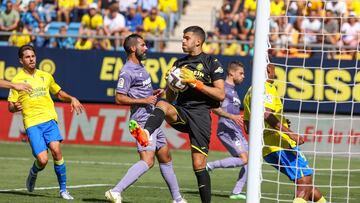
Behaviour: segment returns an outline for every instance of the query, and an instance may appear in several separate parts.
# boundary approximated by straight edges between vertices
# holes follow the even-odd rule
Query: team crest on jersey
[[[214,72],[215,73],[223,73],[224,72],[222,67],[218,67]]]
[[[124,86],[125,81],[124,78],[120,78],[117,85],[118,88],[123,88]]]
[[[200,63],[196,66],[196,70],[201,71],[203,71],[204,67],[202,63]]]
[[[264,99],[266,103],[268,103],[272,104],[273,103],[273,99],[272,95],[268,94],[266,94]]]

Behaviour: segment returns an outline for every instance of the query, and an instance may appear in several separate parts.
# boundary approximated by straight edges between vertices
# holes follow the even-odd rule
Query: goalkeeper
[[[296,133],[290,130],[289,122],[283,115],[281,97],[277,94],[277,90],[273,83],[275,76],[275,69],[274,65],[270,64],[267,67],[267,73],[268,79],[265,86],[265,102],[264,100],[265,110],[264,116],[265,122],[265,128],[263,136],[265,146],[263,149],[263,156],[266,162],[267,162],[278,170],[285,174],[290,180],[296,183],[297,187],[295,197],[292,203],[305,203],[309,200],[315,202],[322,203],[326,203],[325,199],[317,188],[312,185],[313,184],[312,177],[313,171],[309,166],[308,162],[298,146],[304,143],[304,139]],[[247,134],[249,130],[249,126],[251,99],[251,86],[244,97],[244,127]]]
[[[224,100],[225,95],[224,88],[224,75],[222,65],[213,57],[202,52],[202,45],[205,40],[205,33],[203,29],[197,26],[190,26],[183,31],[182,49],[188,55],[176,61],[174,66],[178,67],[182,67],[182,82],[187,83],[190,87],[186,91],[178,93],[177,98],[175,93],[169,87],[166,92],[166,98],[168,102],[162,101],[157,102],[155,109],[150,116],[145,125],[144,130],[138,125],[130,130],[137,133],[133,137],[143,137],[144,133],[148,137],[161,125],[164,119],[173,127],[179,131],[188,133],[190,138],[193,167],[197,179],[201,202],[206,203],[211,202],[211,190],[210,177],[206,168],[206,164],[209,146],[211,131],[211,124],[210,109],[220,107],[220,101]],[[170,104],[176,99],[176,104]]]

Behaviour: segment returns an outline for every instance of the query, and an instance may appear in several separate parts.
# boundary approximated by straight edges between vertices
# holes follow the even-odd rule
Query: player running
[[[141,63],[141,61],[146,59],[147,47],[142,37],[136,34],[131,34],[124,40],[124,48],[127,54],[127,61],[120,72],[116,91],[116,103],[122,105],[126,105],[131,107],[131,112],[130,119],[136,120],[139,125],[144,126],[146,120],[150,115],[159,96],[163,93],[163,89],[153,90],[150,76]],[[137,149],[141,159],[131,167],[128,170],[126,174],[115,187],[109,190],[105,194],[105,198],[115,203],[121,203],[122,201],[121,193],[131,185],[154,165],[154,157],[156,156],[159,162],[161,173],[167,184],[173,199],[173,203],[186,203],[186,200],[182,198],[179,188],[176,176],[174,172],[171,158],[165,135],[161,129],[157,128],[151,134],[152,141],[139,139],[137,142]]]
[[[75,111],[80,114],[83,110],[83,106],[75,97],[71,96],[61,89],[54,79],[49,73],[36,69],[36,56],[34,48],[29,45],[25,45],[19,48],[18,56],[23,69],[18,72],[11,82],[16,83],[27,83],[33,87],[32,92],[19,91],[11,89],[8,99],[8,110],[13,113],[18,111],[22,112],[25,127],[32,151],[33,156],[36,158],[30,171],[26,183],[26,187],[29,192],[33,192],[34,190],[38,172],[42,171],[48,163],[48,148],[50,150],[54,160],[54,167],[60,188],[60,195],[63,199],[70,200],[74,199],[67,190],[66,185],[67,178],[66,173],[66,167],[61,150],[60,143],[63,139],[57,124],[57,115],[55,110],[53,101],[51,98],[50,93],[56,96],[59,100],[71,103],[71,111]]]
[[[242,128],[243,122],[242,117],[240,114],[240,110],[241,102],[237,93],[235,86],[242,83],[245,77],[244,72],[244,65],[237,61],[229,62],[227,69],[227,76],[225,82],[225,92],[226,94],[225,99],[222,103],[221,107],[211,110],[219,116],[217,135],[219,139],[232,156],[224,159],[207,163],[207,169],[211,171],[217,168],[231,168],[243,166],[239,174],[238,179],[232,192],[229,199],[246,199],[246,195],[240,194],[246,182],[247,178],[248,147],[248,143],[242,132]]]
[[[206,164],[208,153],[211,131],[211,124],[210,109],[219,107],[225,96],[224,87],[224,75],[222,66],[217,59],[202,52],[202,45],[205,40],[205,33],[203,29],[197,26],[190,26],[183,31],[182,49],[188,55],[176,61],[173,66],[182,67],[182,81],[190,86],[186,91],[177,94],[168,88],[166,92],[166,98],[168,102],[164,101],[159,101],[156,105],[155,109],[147,120],[144,129],[134,121],[131,129],[133,136],[139,140],[149,137],[156,129],[160,127],[164,119],[173,127],[178,130],[189,134],[190,139],[193,168],[197,179],[200,196],[203,203],[207,203],[211,202],[211,186],[210,177],[206,168]],[[170,104],[175,101],[176,99],[176,104]]]
[[[265,146],[263,148],[263,156],[266,161],[278,170],[285,174],[290,180],[295,182],[297,186],[295,198],[292,203],[305,203],[309,200],[319,203],[326,203],[325,199],[317,188],[313,186],[312,176],[313,171],[309,166],[308,162],[298,146],[304,143],[304,139],[296,133],[290,130],[289,124],[283,113],[283,107],[280,96],[278,95],[277,90],[273,83],[275,78],[275,69],[274,65],[270,64],[267,67],[267,73],[268,79],[265,85],[265,111],[264,115],[265,123],[265,128],[263,136]],[[245,130],[248,134],[250,116],[251,96],[251,86],[244,97],[244,123]]]

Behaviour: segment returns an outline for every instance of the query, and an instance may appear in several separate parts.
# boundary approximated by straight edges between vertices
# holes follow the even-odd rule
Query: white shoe
[[[74,199],[66,189],[65,191],[61,191],[60,193],[60,197],[66,200],[73,200]]]
[[[172,202],[173,203],[188,203],[183,197],[182,200],[180,202],[176,202],[174,199]]]
[[[105,197],[106,199],[111,201],[113,203],[122,203],[122,198],[120,193],[119,192],[115,192],[110,189],[111,190],[106,191],[105,193]]]
[[[29,192],[33,192],[34,190],[37,177],[37,174],[34,174],[30,168],[29,174],[26,181],[26,187]]]

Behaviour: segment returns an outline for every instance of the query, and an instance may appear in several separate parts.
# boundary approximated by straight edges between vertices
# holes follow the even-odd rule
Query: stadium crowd
[[[312,56],[325,50],[331,50],[329,57],[341,57],[344,59],[353,59],[358,49],[358,36],[360,32],[360,24],[359,20],[360,12],[360,1],[344,0],[335,1],[333,0],[270,0],[270,34],[269,38],[271,45],[271,55],[279,57],[297,57],[304,58]],[[209,39],[214,40],[229,40],[228,43],[207,42],[204,48],[206,53],[229,55],[254,55],[254,49],[253,44],[254,40],[256,12],[256,0],[224,0],[222,7],[217,11],[218,16],[213,28],[215,29],[208,32]],[[247,43],[239,43],[233,40],[239,40]],[[315,46],[323,44],[326,46]]]
[[[0,31],[5,32],[12,32],[11,36],[2,35],[0,40],[12,46],[20,46],[31,43],[37,47],[60,48],[70,48],[82,50],[96,49],[111,50],[121,47],[121,40],[131,33],[136,33],[148,38],[162,38],[167,37],[171,34],[179,19],[181,14],[179,6],[186,5],[187,0],[123,0],[119,1],[113,0],[2,0],[0,10]],[[55,34],[60,35],[57,37],[50,37],[45,34]],[[160,45],[160,51],[164,48],[165,44],[163,41]],[[75,28],[75,32],[69,32],[69,28]],[[51,33],[52,28],[56,28],[56,33]],[[71,34],[79,35],[76,40]],[[115,40],[109,40],[109,36],[113,36]],[[154,48],[154,43],[148,45]],[[21,32],[23,35],[16,34]]]

